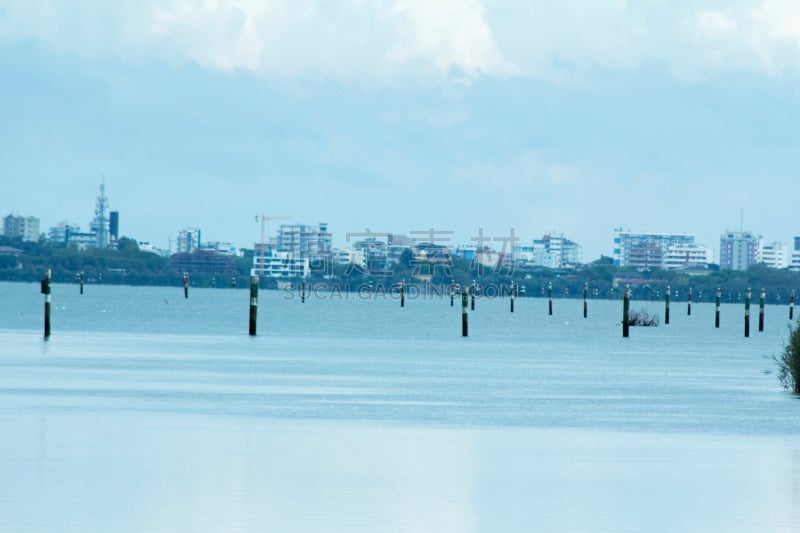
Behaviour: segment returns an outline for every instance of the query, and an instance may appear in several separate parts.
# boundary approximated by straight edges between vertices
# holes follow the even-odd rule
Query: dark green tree
[[[796,394],[800,394],[800,328],[796,324],[795,327],[789,327],[789,337],[788,342],[782,354],[775,358],[778,365],[778,378],[785,389],[790,390]]]

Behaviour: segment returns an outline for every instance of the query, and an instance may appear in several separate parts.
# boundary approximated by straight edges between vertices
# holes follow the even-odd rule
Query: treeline
[[[44,242],[27,242],[0,236],[0,245],[22,250],[20,254],[6,253],[0,254],[0,281],[39,281],[47,269],[51,270],[53,283],[67,283],[75,281],[79,273],[84,273],[86,283],[97,283],[139,285],[182,285],[182,273],[171,268],[170,260],[155,253],[140,250],[136,240],[124,237],[120,238],[118,249],[96,249],[88,248],[81,250],[76,247],[57,246]],[[228,275],[222,286],[230,286],[230,277],[235,276],[240,286],[244,286],[247,282],[252,261],[252,252],[249,257],[239,259],[236,264],[236,270]],[[218,275],[199,276],[192,282],[202,286]]]
[[[488,296],[506,293],[513,281],[520,296],[546,296],[549,284],[554,298],[582,298],[584,284],[588,284],[589,298],[620,298],[626,285],[630,285],[633,299],[646,300],[663,299],[668,285],[675,300],[685,300],[691,286],[695,302],[714,301],[716,289],[721,287],[723,302],[741,302],[748,287],[752,289],[755,302],[762,287],[767,291],[767,303],[787,303],[792,290],[800,291],[800,273],[757,265],[746,271],[711,270],[701,275],[690,275],[684,272],[653,269],[643,270],[615,267],[608,256],[576,269],[521,268],[480,266],[460,258],[419,261],[410,250],[406,250],[389,271],[374,271],[346,265],[326,265],[313,270],[309,282],[319,289],[358,290],[361,286],[386,291],[396,290],[401,281],[412,289],[446,292],[451,284],[470,285],[474,282]],[[86,283],[182,286],[182,272],[172,267],[169,258],[140,250],[135,240],[122,237],[117,248],[104,250],[54,246],[44,242],[25,242],[0,236],[0,245],[22,250],[19,254],[0,253],[0,280],[37,282],[51,268],[53,281],[57,283],[75,282],[77,275],[83,271]],[[195,287],[231,287],[232,278],[237,287],[248,287],[253,254],[249,249],[243,257],[236,260],[233,270],[206,274],[190,271],[190,284]],[[261,288],[276,288],[288,282],[299,285],[302,280],[282,280],[261,277]]]

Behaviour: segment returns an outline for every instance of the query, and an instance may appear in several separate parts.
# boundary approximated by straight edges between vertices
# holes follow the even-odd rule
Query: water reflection
[[[790,439],[530,429],[458,429],[325,423],[278,422],[264,419],[135,414],[114,416],[86,411],[81,414],[17,416],[4,411],[0,420],[10,433],[2,453],[4,466],[0,516],[4,530],[71,531],[102,530],[127,531],[459,531],[798,531],[800,522],[794,503],[800,500],[800,447]]]

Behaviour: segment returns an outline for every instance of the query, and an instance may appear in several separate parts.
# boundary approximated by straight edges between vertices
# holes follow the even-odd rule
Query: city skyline
[[[164,247],[180,228],[202,226],[206,238],[252,248],[261,230],[252,218],[260,214],[291,216],[298,221],[325,221],[341,231],[410,232],[433,228],[454,232],[454,242],[468,242],[480,228],[493,237],[506,235],[510,229],[534,239],[551,230],[582,243],[585,261],[611,255],[613,229],[694,234],[697,242],[719,250],[720,233],[744,227],[772,241],[790,242],[799,230],[789,227],[799,194],[800,96],[795,89],[800,78],[800,7],[792,2],[744,0],[719,5],[632,5],[622,2],[577,3],[445,1],[433,3],[395,2],[290,5],[247,1],[186,4],[139,2],[103,3],[9,2],[0,13],[0,78],[3,191],[0,210],[38,216],[46,228],[68,219],[87,226],[97,184],[105,175],[110,201],[123,218],[121,232]]]
[[[334,250],[346,250],[359,238],[387,238],[392,235],[404,241],[420,243],[428,242],[453,249],[478,246],[504,253],[509,242],[513,239],[515,253],[528,253],[530,245],[551,238],[564,239],[575,244],[582,250],[585,245],[581,242],[573,242],[565,235],[556,231],[547,231],[540,233],[541,237],[519,235],[514,228],[510,228],[506,236],[494,236],[486,234],[481,226],[467,241],[456,241],[454,231],[431,228],[401,232],[377,232],[368,227],[361,231],[348,231],[327,233]],[[612,239],[612,253],[577,262],[588,263],[601,257],[612,258],[615,264],[620,264],[619,234],[638,236],[649,240],[655,237],[691,242],[692,251],[676,249],[677,254],[672,260],[683,261],[681,257],[689,258],[688,254],[697,255],[690,262],[717,264],[724,268],[731,268],[726,262],[723,241],[738,232],[727,229],[720,234],[719,247],[695,241],[695,232],[641,232],[626,230],[620,227],[613,230]],[[73,242],[64,232],[65,228],[70,229],[80,238],[75,242],[82,246],[89,242],[98,241],[97,246],[102,248],[103,235],[97,232],[97,227],[109,232],[109,221],[104,214],[104,210],[108,210],[108,199],[105,193],[105,179],[99,186],[99,193],[96,197],[95,217],[90,221],[91,233],[80,233],[80,224],[69,224],[66,219],[44,231],[44,225],[40,234],[50,241],[57,240]],[[172,253],[175,242],[175,253],[189,252],[202,246],[207,248],[210,241],[213,248],[228,247],[259,250],[259,243],[255,242],[250,246],[235,246],[228,235],[225,241],[201,239],[202,223],[177,230],[174,237],[170,235],[166,249],[155,246],[153,250]],[[763,259],[768,263],[785,261],[785,266],[789,266],[791,253],[796,248],[799,237],[795,236],[789,241],[771,241],[756,231],[743,231],[758,242],[758,258],[754,254],[746,264],[754,264],[760,260],[762,248],[771,257]],[[284,227],[314,227],[302,222],[288,222],[294,217],[275,217],[269,218],[256,216],[255,220],[262,223],[262,228],[266,231],[266,221],[276,219],[275,231],[264,235],[267,243],[276,239]],[[35,227],[39,228],[40,222],[36,215],[24,216],[12,211],[6,218],[29,224],[25,220],[35,221]],[[110,210],[113,239],[117,239],[119,231],[119,212]],[[121,236],[129,237],[146,244],[149,250],[153,245],[150,241],[133,234]],[[704,250],[708,250],[710,260],[697,260],[708,255]],[[776,259],[775,253],[780,254],[780,260]],[[776,251],[774,246],[783,246]],[[328,223],[321,223],[326,229]],[[344,233],[344,243],[340,236]],[[638,264],[636,259],[630,264]]]

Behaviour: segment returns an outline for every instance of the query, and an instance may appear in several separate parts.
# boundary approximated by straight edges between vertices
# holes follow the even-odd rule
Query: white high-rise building
[[[714,262],[714,251],[706,246],[695,244],[675,244],[667,247],[663,260],[663,268],[668,270],[685,269],[695,267],[705,267]]]
[[[688,266],[707,266],[708,260],[700,262],[702,258],[709,258],[709,251],[705,246],[696,244],[694,235],[673,233],[641,233],[626,231],[620,228],[615,229],[613,259],[614,264],[620,266],[629,266],[639,268],[680,268]]]
[[[761,252],[761,261],[770,268],[781,269],[788,267],[791,259],[788,246],[786,243],[776,241],[768,245],[763,245]]]
[[[189,227],[179,232],[177,239],[177,253],[191,253],[199,248],[201,244],[201,230],[198,228]]]
[[[316,272],[328,272],[332,264],[332,235],[329,231],[327,223],[321,222],[317,225],[295,224],[280,224],[276,237],[270,237],[263,247],[260,242],[254,245],[253,273],[272,277],[308,276],[311,268]]]
[[[24,241],[35,241],[39,239],[39,226],[40,222],[38,218],[34,217],[26,217],[11,213],[3,219],[3,233],[6,237],[13,238],[21,237]]]
[[[800,250],[795,249],[791,254],[789,268],[793,271],[800,271]]]
[[[77,233],[81,233],[80,227],[75,223],[70,224],[66,221],[62,221],[57,226],[49,228],[48,235],[48,240],[52,243],[64,244],[69,243],[71,235]]]
[[[515,262],[519,264],[552,268],[562,268],[566,266],[580,264],[582,260],[582,248],[579,244],[564,237],[547,234],[540,239],[535,239],[529,244],[514,245],[513,256]]]

